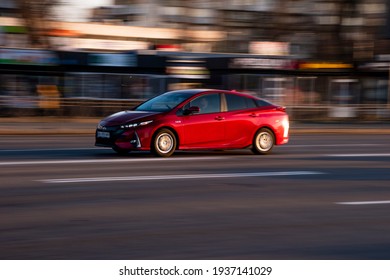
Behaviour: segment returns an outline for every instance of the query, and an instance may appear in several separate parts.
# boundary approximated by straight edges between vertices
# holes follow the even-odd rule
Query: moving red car
[[[132,110],[119,112],[105,118],[98,124],[95,137],[97,146],[110,147],[118,153],[127,153],[133,150],[144,151],[150,151],[158,156],[167,157],[172,155],[175,150],[216,149],[220,150],[250,148],[257,154],[268,154],[274,146],[287,143],[289,138],[289,119],[284,107],[273,104],[260,98],[234,91],[229,91],[210,89],[187,89],[167,92],[152,98],[139,105]]]

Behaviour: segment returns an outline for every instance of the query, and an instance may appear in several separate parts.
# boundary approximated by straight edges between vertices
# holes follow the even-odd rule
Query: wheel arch
[[[263,125],[261,126],[256,130],[252,136],[252,140],[253,140],[258,132],[262,129],[269,129],[272,133],[275,140],[275,145],[277,141],[277,137],[275,131],[275,130],[272,126],[268,125]]]
[[[256,131],[253,137],[251,150],[256,154],[266,155],[270,153],[275,145],[276,141],[275,131],[270,127],[268,126],[263,126],[256,130]],[[268,137],[267,137],[263,140],[260,138],[262,133],[267,133],[272,140],[270,142]],[[265,146],[262,145],[264,144]]]

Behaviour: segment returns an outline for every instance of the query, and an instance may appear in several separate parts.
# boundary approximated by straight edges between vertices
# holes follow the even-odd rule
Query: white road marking
[[[165,175],[143,176],[114,177],[104,177],[82,178],[74,178],[56,179],[52,179],[38,180],[39,182],[48,183],[74,183],[97,182],[126,181],[139,181],[162,180],[172,180],[195,179],[202,179],[225,178],[231,178],[254,177],[259,177],[282,176],[317,175],[324,174],[326,173],[314,171],[288,171],[286,172],[265,172],[243,173],[234,173],[226,174],[228,173],[205,174],[172,175]]]
[[[14,149],[0,150],[0,153],[9,152],[44,152],[63,151],[74,151],[93,150],[104,150],[101,148],[95,147],[97,148],[66,148],[50,149],[46,148],[38,149]],[[107,150],[106,148],[105,150]]]
[[[77,148],[65,148],[51,149],[47,148],[27,149],[22,149],[24,148],[18,149],[0,149],[0,153],[9,152],[40,152],[61,151],[76,151],[81,150],[79,151],[86,150],[109,150],[108,148],[94,147],[89,148],[85,147],[81,147]],[[373,144],[367,143],[369,144],[311,144],[307,145],[303,144],[289,144],[284,147],[296,148],[315,147],[356,147],[363,146],[361,147],[368,146],[386,146],[386,144]]]
[[[300,147],[358,147],[363,146],[361,147],[370,146],[387,146],[384,144],[307,144],[309,145],[301,144],[289,144],[284,147],[291,147],[295,148]]]
[[[137,158],[115,159],[101,159],[79,160],[57,160],[35,161],[18,161],[0,162],[0,166],[6,166],[29,165],[36,165],[69,164],[76,164],[107,163],[111,163],[134,162],[145,162],[166,161],[164,162],[171,161],[183,161],[206,160],[210,160],[221,159],[221,157],[183,157],[181,158]]]
[[[331,157],[389,157],[390,155],[390,153],[368,153],[366,154],[329,154],[326,156]]]
[[[367,205],[384,204],[390,204],[390,200],[387,200],[383,201],[368,201],[346,202],[337,202],[334,204],[345,205]]]

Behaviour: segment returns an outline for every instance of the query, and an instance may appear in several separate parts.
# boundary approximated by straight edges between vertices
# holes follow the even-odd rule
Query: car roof
[[[193,95],[203,92],[212,91],[212,89],[202,89],[196,88],[194,89],[185,89],[169,91],[168,93],[182,93],[193,94]]]
[[[167,94],[169,94],[182,93],[190,95],[195,95],[199,93],[214,92],[225,93],[229,93],[251,97],[258,98],[249,94],[233,90],[229,91],[230,90],[216,89],[199,88],[195,88],[193,89],[187,89],[175,90],[167,92]]]

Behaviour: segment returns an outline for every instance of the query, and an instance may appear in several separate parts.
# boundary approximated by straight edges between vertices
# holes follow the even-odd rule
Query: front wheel
[[[253,141],[252,151],[256,154],[266,154],[270,153],[273,147],[275,142],[275,138],[273,133],[270,129],[266,128],[261,128],[256,134]]]
[[[158,131],[153,139],[151,150],[157,156],[163,157],[167,157],[171,156],[174,152],[176,148],[177,143],[176,138],[174,134],[171,130],[167,129],[162,129]]]

